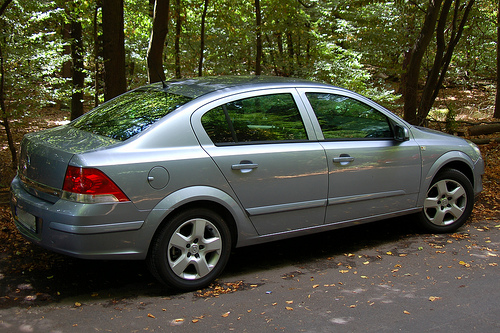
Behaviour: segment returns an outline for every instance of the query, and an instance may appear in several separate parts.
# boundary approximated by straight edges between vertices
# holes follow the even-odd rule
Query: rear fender
[[[243,209],[230,195],[219,189],[207,186],[192,186],[173,192],[162,200],[152,209],[145,222],[143,228],[149,238],[149,244],[158,228],[171,214],[185,206],[194,204],[197,202],[211,202],[223,206],[232,216],[235,222],[236,232],[238,235],[238,239],[257,236],[257,232]]]

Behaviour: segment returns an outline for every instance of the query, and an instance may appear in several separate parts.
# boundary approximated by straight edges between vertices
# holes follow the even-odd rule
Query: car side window
[[[210,110],[202,116],[202,124],[205,130],[212,141],[215,145],[255,142],[282,141],[297,140],[307,140],[307,134],[298,108],[291,94],[274,94],[247,98],[227,103]]]
[[[368,105],[349,97],[325,93],[306,93],[307,97],[315,113],[320,125],[325,139],[350,139],[373,138],[393,138],[392,130],[388,118],[380,112],[376,110]]]

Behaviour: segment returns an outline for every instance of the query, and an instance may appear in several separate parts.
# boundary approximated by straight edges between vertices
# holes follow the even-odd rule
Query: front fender
[[[451,151],[446,153],[441,156],[429,167],[423,166],[423,173],[421,189],[417,202],[418,206],[423,206],[427,193],[432,181],[437,174],[447,165],[451,163],[461,163],[467,166],[472,171],[474,171],[474,163],[468,155],[463,152],[459,151]]]
[[[146,219],[143,227],[146,234],[148,235],[150,244],[156,231],[161,224],[170,214],[186,205],[198,202],[209,202],[217,204],[225,208],[233,218],[237,229],[238,239],[257,236],[257,232],[243,209],[235,199],[225,192],[217,188],[206,186],[193,186],[178,190],[172,193],[159,202],[151,211]]]

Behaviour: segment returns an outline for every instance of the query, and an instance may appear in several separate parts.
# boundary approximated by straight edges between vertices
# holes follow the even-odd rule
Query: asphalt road
[[[273,331],[298,332],[500,332],[500,220],[492,220],[470,223],[456,233],[443,235],[420,234],[408,226],[406,217],[299,238],[235,250],[231,260],[217,286],[196,292],[180,293],[163,288],[149,274],[142,262],[85,261],[61,257],[56,268],[42,272],[23,272],[19,277],[0,275],[0,332],[191,332],[195,331],[218,332],[269,332]]]

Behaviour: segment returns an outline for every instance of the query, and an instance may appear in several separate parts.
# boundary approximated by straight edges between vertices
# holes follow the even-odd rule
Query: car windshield
[[[70,123],[69,125],[78,129],[114,139],[123,141],[143,131],[161,118],[193,99],[190,97],[169,93],[161,90],[151,89],[139,89],[119,96],[100,106]]]

